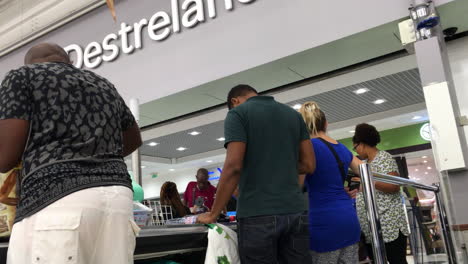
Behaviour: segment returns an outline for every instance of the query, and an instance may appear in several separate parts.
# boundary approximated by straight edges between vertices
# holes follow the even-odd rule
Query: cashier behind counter
[[[186,206],[190,208],[191,212],[196,214],[205,212],[210,211],[213,205],[215,197],[216,192],[216,188],[208,181],[208,169],[202,168],[197,171],[196,178],[197,182],[190,182],[188,185],[184,194],[184,202]]]
[[[165,182],[161,188],[160,197],[164,218],[166,219],[178,218],[193,214],[198,214],[210,211],[214,201],[216,192],[216,188],[208,181],[208,170],[202,168],[197,171],[196,180],[198,181],[189,183],[184,194],[184,202],[181,201],[177,187],[174,182]],[[236,211],[236,198],[238,195],[238,191],[236,191],[226,208],[228,212]],[[165,206],[170,206],[172,210],[170,211]]]

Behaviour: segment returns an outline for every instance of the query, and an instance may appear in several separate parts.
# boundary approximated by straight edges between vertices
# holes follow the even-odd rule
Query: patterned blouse
[[[409,234],[408,226],[401,196],[402,195],[401,191],[396,193],[385,193],[376,189],[377,202],[379,217],[380,215],[383,236],[385,244],[391,242],[397,239],[400,231],[407,237]],[[383,151],[379,151],[377,155],[373,161],[369,163],[373,172],[388,174],[392,172],[398,172],[398,168],[396,162],[388,152]],[[367,243],[371,243],[371,234],[362,192],[357,195],[357,208],[359,220],[361,228],[365,235]]]
[[[23,167],[20,185],[20,199],[17,209],[15,223],[30,216],[56,201],[74,192],[93,187],[119,185],[131,188],[131,181],[123,157],[123,144],[122,133],[135,123],[135,119],[114,86],[108,80],[89,71],[78,69],[71,65],[63,63],[43,63],[24,66],[8,73],[0,87],[0,119],[20,119],[30,121],[30,136],[22,158]]]

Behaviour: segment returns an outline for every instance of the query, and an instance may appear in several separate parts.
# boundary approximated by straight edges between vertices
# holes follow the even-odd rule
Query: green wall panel
[[[389,150],[418,145],[430,143],[431,142],[424,139],[420,136],[420,129],[425,123],[419,124],[397,128],[388,130],[380,131],[381,142],[378,146],[379,149],[384,150]],[[352,142],[352,138],[347,138],[338,140],[352,151],[353,146]]]

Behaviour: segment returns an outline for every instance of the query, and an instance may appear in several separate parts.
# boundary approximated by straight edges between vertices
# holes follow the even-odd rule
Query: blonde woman
[[[360,162],[345,146],[327,135],[327,129],[328,123],[324,113],[315,102],[307,102],[301,107],[300,112],[304,119],[311,138],[316,158],[316,169],[314,173],[306,176],[305,182],[309,197],[309,216],[310,248],[314,264],[347,263],[353,264],[358,263],[358,244],[361,232],[357,215],[352,198],[344,187],[344,183],[347,172],[350,167],[357,173]],[[358,190],[354,190],[352,194],[356,194]]]

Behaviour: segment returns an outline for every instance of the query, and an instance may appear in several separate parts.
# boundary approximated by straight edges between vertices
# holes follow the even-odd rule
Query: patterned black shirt
[[[101,186],[122,185],[131,188],[131,181],[123,157],[123,145],[122,132],[135,124],[135,119],[114,86],[107,80],[89,71],[79,69],[64,63],[43,63],[24,66],[8,73],[0,88],[0,119],[22,119],[30,122],[30,133],[27,145],[22,158],[23,168],[19,186],[20,200],[17,210],[16,222],[28,217],[61,198],[71,193],[88,188]]]

